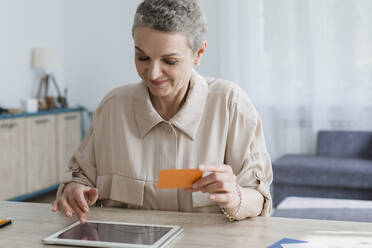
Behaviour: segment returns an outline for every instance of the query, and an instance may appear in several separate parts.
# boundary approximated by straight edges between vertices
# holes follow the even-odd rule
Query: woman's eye
[[[149,57],[140,57],[142,56],[138,57],[138,60],[142,61],[146,61],[149,60]]]
[[[170,65],[174,65],[178,62],[176,61],[168,60],[164,60],[165,63]]]

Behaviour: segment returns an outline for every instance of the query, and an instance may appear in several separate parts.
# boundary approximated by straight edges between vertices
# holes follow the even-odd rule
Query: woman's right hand
[[[57,200],[52,203],[52,211],[55,212],[58,210],[63,213],[68,217],[71,217],[74,212],[81,222],[81,223],[85,223],[87,218],[86,214],[89,210],[89,206],[93,205],[97,201],[98,197],[98,188],[91,188],[82,184],[74,182],[66,184],[61,196]]]

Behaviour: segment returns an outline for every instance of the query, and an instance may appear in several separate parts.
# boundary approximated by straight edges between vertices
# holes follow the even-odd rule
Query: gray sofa
[[[372,200],[372,132],[331,131],[319,131],[317,141],[316,155],[292,154],[284,156],[273,162],[274,179],[273,182],[273,198],[275,207],[286,197],[291,196],[328,198],[351,199]]]

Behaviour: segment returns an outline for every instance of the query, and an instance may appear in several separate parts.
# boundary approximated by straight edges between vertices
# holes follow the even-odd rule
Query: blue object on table
[[[285,244],[298,243],[307,243],[307,241],[303,241],[286,238],[284,238],[282,239],[277,242],[273,244],[266,248],[282,248],[281,244]]]

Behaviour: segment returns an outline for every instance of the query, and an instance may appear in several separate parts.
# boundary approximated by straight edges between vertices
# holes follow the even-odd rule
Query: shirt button
[[[169,126],[167,126],[167,132],[170,133],[172,132],[172,128]]]

